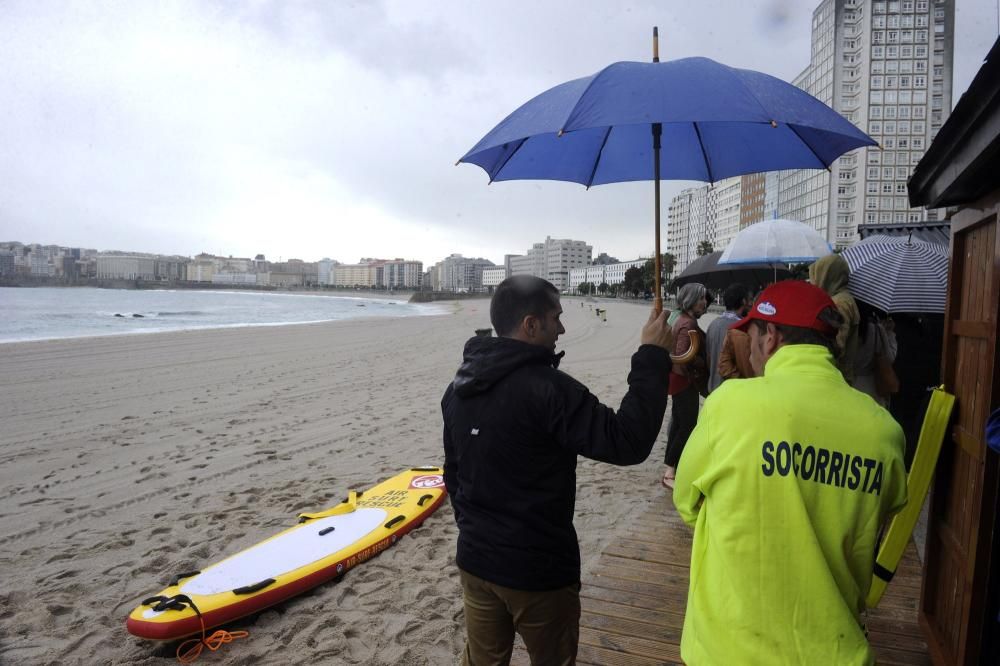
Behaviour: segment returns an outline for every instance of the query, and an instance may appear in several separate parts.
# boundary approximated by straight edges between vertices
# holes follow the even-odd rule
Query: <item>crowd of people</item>
[[[894,394],[904,400],[930,384],[927,376],[894,376],[893,361],[906,356],[919,317],[897,324],[849,294],[847,262],[835,254],[813,263],[809,281],[788,280],[772,284],[755,296],[745,285],[731,284],[721,293],[725,310],[704,332],[697,321],[707,312],[710,295],[701,283],[682,286],[673,313],[653,311],[641,332],[641,345],[632,357],[627,390],[617,411],[600,403],[583,385],[558,369],[557,338],[564,332],[558,291],[547,281],[529,276],[508,277],[494,292],[489,316],[499,337],[474,337],[466,343],[462,364],[442,399],[446,482],[459,531],[456,561],[463,586],[467,635],[464,664],[509,664],[515,632],[521,635],[533,664],[574,664],[579,634],[580,553],[573,524],[577,455],[621,466],[645,461],[657,441],[668,405],[670,410],[662,484],[671,489],[676,510],[694,529],[690,586],[681,643],[682,658],[690,664],[874,663],[861,616],[871,579],[879,529],[906,503],[906,441],[910,429],[886,411]]]

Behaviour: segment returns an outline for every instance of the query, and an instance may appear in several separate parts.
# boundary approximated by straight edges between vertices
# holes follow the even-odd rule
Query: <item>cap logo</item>
[[[766,301],[757,305],[756,308],[758,312],[766,316],[774,316],[778,310],[774,307],[770,302]]]

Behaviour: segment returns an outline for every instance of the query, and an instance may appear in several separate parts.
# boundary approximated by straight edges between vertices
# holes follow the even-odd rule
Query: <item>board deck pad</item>
[[[198,572],[179,574],[180,578],[157,595],[146,600],[131,613],[126,623],[129,632],[143,638],[170,640],[201,632],[201,625],[194,604],[204,620],[207,629],[262,610],[340,575],[396,543],[399,538],[422,523],[442,502],[446,494],[441,468],[412,468],[361,493],[350,492],[346,501],[325,511],[300,516],[301,523]]]
[[[895,572],[913,532],[928,491],[955,403],[955,396],[939,388],[934,389],[925,415],[907,482],[908,504],[892,519],[879,547],[870,588],[866,597],[866,606],[873,609],[877,606]]]

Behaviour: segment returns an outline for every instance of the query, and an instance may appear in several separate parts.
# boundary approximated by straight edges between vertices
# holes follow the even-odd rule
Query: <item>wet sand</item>
[[[0,345],[0,559],[5,585],[0,594],[0,664],[174,664],[173,644],[140,640],[124,631],[125,617],[142,599],[159,591],[173,574],[203,567],[296,523],[296,514],[337,504],[349,488],[363,489],[412,465],[442,464],[440,398],[459,363],[462,345],[475,329],[489,327],[487,299],[449,303],[450,315],[279,327],[216,330]],[[350,664],[454,664],[464,645],[461,595],[454,560],[456,530],[447,501],[425,524],[378,557],[357,567],[343,578],[236,624],[251,635],[200,658],[199,663],[224,664],[346,663]],[[608,321],[603,323],[581,299],[567,298],[560,349],[568,351],[561,368],[586,384],[606,403],[617,406],[648,308],[626,303],[607,302]],[[621,468],[580,459],[577,522],[586,574],[623,519],[646,506],[657,493],[664,444],[662,438],[647,461],[637,467]]]

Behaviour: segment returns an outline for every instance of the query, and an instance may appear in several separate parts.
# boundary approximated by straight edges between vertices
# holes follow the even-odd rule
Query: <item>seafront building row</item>
[[[622,263],[603,252],[594,260],[592,246],[581,240],[546,238],[543,242],[535,243],[522,255],[507,254],[501,266],[485,258],[470,258],[454,253],[424,271],[422,262],[413,260],[364,258],[357,263],[349,264],[326,258],[315,263],[294,259],[283,262],[269,262],[262,254],[253,258],[225,257],[202,253],[192,258],[121,252],[99,252],[95,250],[36,244],[0,243],[0,277],[50,278],[72,282],[91,279],[128,281],[177,282],[247,287],[259,286],[274,287],[324,286],[347,288],[412,289],[458,292],[490,291],[508,276],[523,274],[535,275],[547,279],[564,292],[575,292],[582,282],[613,285],[622,283],[629,268],[643,266],[645,258]]]

